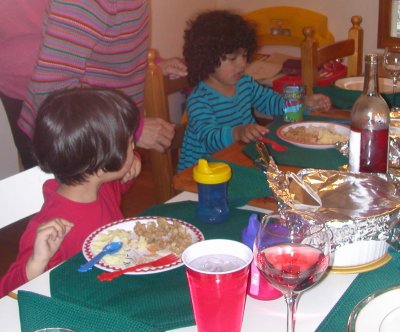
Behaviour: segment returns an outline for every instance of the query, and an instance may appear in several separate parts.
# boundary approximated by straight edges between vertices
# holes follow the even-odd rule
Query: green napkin
[[[390,249],[390,254],[394,257],[386,265],[378,269],[368,272],[359,274],[334,307],[329,314],[316,330],[320,332],[325,331],[346,331],[347,322],[350,315],[357,303],[370,294],[380,289],[400,284],[400,271],[399,267],[400,261],[400,254]]]
[[[31,332],[42,328],[55,327],[66,327],[73,330],[89,332],[108,331],[126,331],[163,332],[163,330],[139,321],[132,320],[127,317],[114,313],[106,313],[103,311],[75,305],[71,303],[30,292],[24,291],[18,291],[18,301],[21,325],[21,330]]]
[[[258,168],[239,165],[234,163],[209,157],[208,160],[212,162],[223,162],[230,165],[232,172],[232,177],[228,185],[228,199],[230,207],[238,207],[247,204],[250,200],[255,198],[271,196],[272,192],[268,184],[265,174]]]
[[[101,282],[95,277],[103,271],[96,268],[87,273],[78,273],[77,269],[85,260],[82,254],[78,254],[50,272],[50,286],[52,297],[61,301],[73,304],[77,307],[101,311],[110,321],[110,325],[116,319],[116,315],[121,315],[135,322],[146,322],[147,326],[154,327],[154,331],[171,329],[193,325],[194,321],[184,266],[172,270],[159,273],[144,275],[124,275],[110,282]],[[144,215],[152,215],[178,218],[194,225],[202,231],[206,239],[223,238],[240,241],[242,231],[247,224],[251,211],[232,209],[228,220],[221,224],[213,225],[202,223],[196,219],[197,202],[181,202],[152,207],[145,211]],[[70,320],[78,325],[75,326],[80,332],[84,330],[83,326],[79,329],[79,321]],[[135,325],[132,330],[139,331],[147,331]]]
[[[314,87],[313,89],[314,93],[320,93],[328,96],[331,100],[333,106],[340,109],[351,109],[354,103],[361,94],[361,91],[349,90],[338,88],[334,86],[328,86],[324,87]],[[382,96],[388,104],[389,108],[391,107],[393,99],[393,94],[389,94],[381,93]],[[396,101],[396,106],[400,106],[400,101]]]
[[[279,139],[276,133],[278,128],[287,123],[283,121],[283,118],[276,118],[268,127],[269,133],[265,135],[280,144],[288,147],[287,151],[281,152],[273,151],[267,144],[270,154],[278,165],[284,165],[295,166],[305,168],[311,168],[333,170],[337,170],[339,167],[348,163],[348,158],[344,156],[335,148],[317,150],[315,149],[308,149],[296,146]],[[246,145],[243,150],[248,156],[254,160],[260,157],[253,142]],[[326,121],[341,122],[346,120],[334,119],[326,117],[306,116],[304,118],[305,121]]]

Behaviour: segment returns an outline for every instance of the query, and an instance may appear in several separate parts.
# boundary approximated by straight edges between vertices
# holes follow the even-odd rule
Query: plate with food
[[[119,220],[106,225],[98,229],[88,236],[84,242],[82,250],[84,256],[88,261],[98,254],[107,243],[114,241],[120,241],[124,244],[117,253],[104,256],[95,266],[106,271],[115,271],[155,260],[164,256],[170,253],[174,253],[179,257],[187,247],[196,242],[203,241],[204,237],[201,231],[193,225],[179,219],[153,216],[145,216]],[[157,273],[177,268],[183,264],[180,258],[177,262],[157,267],[148,267],[137,271],[125,273],[135,275]]]
[[[361,77],[349,77],[338,79],[334,84],[336,87],[347,90],[362,91],[363,91],[364,83],[364,77],[360,76]],[[379,92],[389,94],[393,93],[393,84],[391,79],[387,78],[380,77],[379,80]]]
[[[398,331],[400,319],[400,286],[391,287],[379,290],[369,295],[358,303],[350,315],[348,322],[348,331],[356,332],[369,331],[374,331],[391,332]]]
[[[303,121],[303,122],[292,123],[281,126],[277,131],[277,136],[281,139],[287,142],[300,147],[312,149],[323,149],[334,148],[336,143],[340,141],[345,143],[349,138],[350,131],[349,127],[341,124],[326,122]]]

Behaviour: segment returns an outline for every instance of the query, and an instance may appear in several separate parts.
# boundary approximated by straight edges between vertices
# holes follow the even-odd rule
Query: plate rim
[[[100,233],[116,225],[121,224],[132,222],[144,221],[149,222],[162,218],[173,221],[176,221],[192,231],[196,237],[197,241],[192,243],[200,242],[205,240],[204,234],[195,226],[183,220],[177,218],[161,216],[139,216],[124,218],[111,222],[100,227],[87,236],[83,243],[81,251],[84,257],[87,261],[94,257],[93,253],[89,253],[84,249],[90,250],[90,245],[92,240]],[[160,267],[150,267],[136,271],[130,272],[125,273],[125,275],[138,275],[149,274],[167,271],[173,269],[177,268],[183,265],[181,258],[176,262],[171,264],[167,264]],[[100,263],[95,264],[96,267],[104,271],[115,271],[120,270],[111,266],[108,266],[99,262]]]
[[[341,87],[339,84],[339,83],[353,80],[357,80],[359,79],[363,84],[364,78],[363,76],[352,76],[350,77],[345,77],[337,79],[333,84],[337,88],[349,91],[353,91],[362,92],[362,90],[354,89],[349,89],[344,86],[344,83]],[[390,78],[384,77],[380,77],[377,79],[383,79],[385,83],[387,80],[388,84],[390,81],[390,85],[392,88],[392,83],[390,80]],[[382,93],[393,93],[391,92],[387,92],[379,91]]]
[[[279,127],[276,131],[276,135],[282,140],[289,143],[297,146],[300,147],[308,149],[324,149],[335,148],[335,144],[320,144],[310,143],[310,144],[298,142],[285,137],[286,136],[282,135],[283,130],[292,126],[296,127],[302,125],[306,124],[320,126],[321,124],[326,125],[345,128],[345,129],[350,131],[350,130],[349,126],[342,124],[326,121],[300,121],[302,122],[291,123],[285,124]]]
[[[349,316],[347,324],[347,331],[350,332],[356,332],[356,325],[357,319],[362,310],[375,299],[382,295],[393,291],[400,290],[400,285],[394,285],[396,286],[391,286],[382,288],[368,295],[358,302],[354,308],[353,309]]]

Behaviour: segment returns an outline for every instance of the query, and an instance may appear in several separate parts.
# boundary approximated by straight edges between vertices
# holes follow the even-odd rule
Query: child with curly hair
[[[137,127],[139,113],[131,99],[121,92],[108,89],[87,88],[66,90],[54,93],[45,99],[38,112],[33,140],[33,148],[38,163],[42,170],[54,174],[55,179],[47,180],[43,185],[44,203],[42,208],[30,221],[20,240],[18,256],[5,275],[0,281],[0,297],[81,251],[83,242],[93,231],[106,224],[123,218],[120,206],[122,193],[128,190],[134,178],[140,173],[141,163],[139,156],[134,153],[134,134]]]
[[[188,22],[188,26],[184,33],[184,42],[183,53],[188,71],[188,81],[194,88],[187,101],[188,120],[178,165],[178,172],[195,164],[199,158],[206,157],[238,141],[248,142],[256,140],[268,131],[265,127],[257,124],[253,114],[253,109],[268,116],[278,116],[284,114],[285,102],[282,96],[274,91],[259,84],[250,76],[245,74],[246,67],[257,48],[256,28],[241,16],[232,12],[221,10],[202,12],[197,18]]]

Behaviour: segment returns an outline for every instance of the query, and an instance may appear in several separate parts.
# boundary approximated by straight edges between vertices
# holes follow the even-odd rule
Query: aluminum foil
[[[295,174],[290,172],[281,172],[278,168],[272,157],[270,157],[266,148],[257,143],[257,148],[261,157],[256,164],[265,171],[269,185],[278,204],[278,210],[289,209],[299,212],[304,211],[312,211],[317,213],[320,217],[321,222],[325,223],[333,232],[333,250],[343,245],[362,240],[385,240],[395,245],[399,243],[398,225],[400,214],[400,182],[398,177],[392,174],[351,173],[344,171],[334,171],[314,169],[304,169]]]

